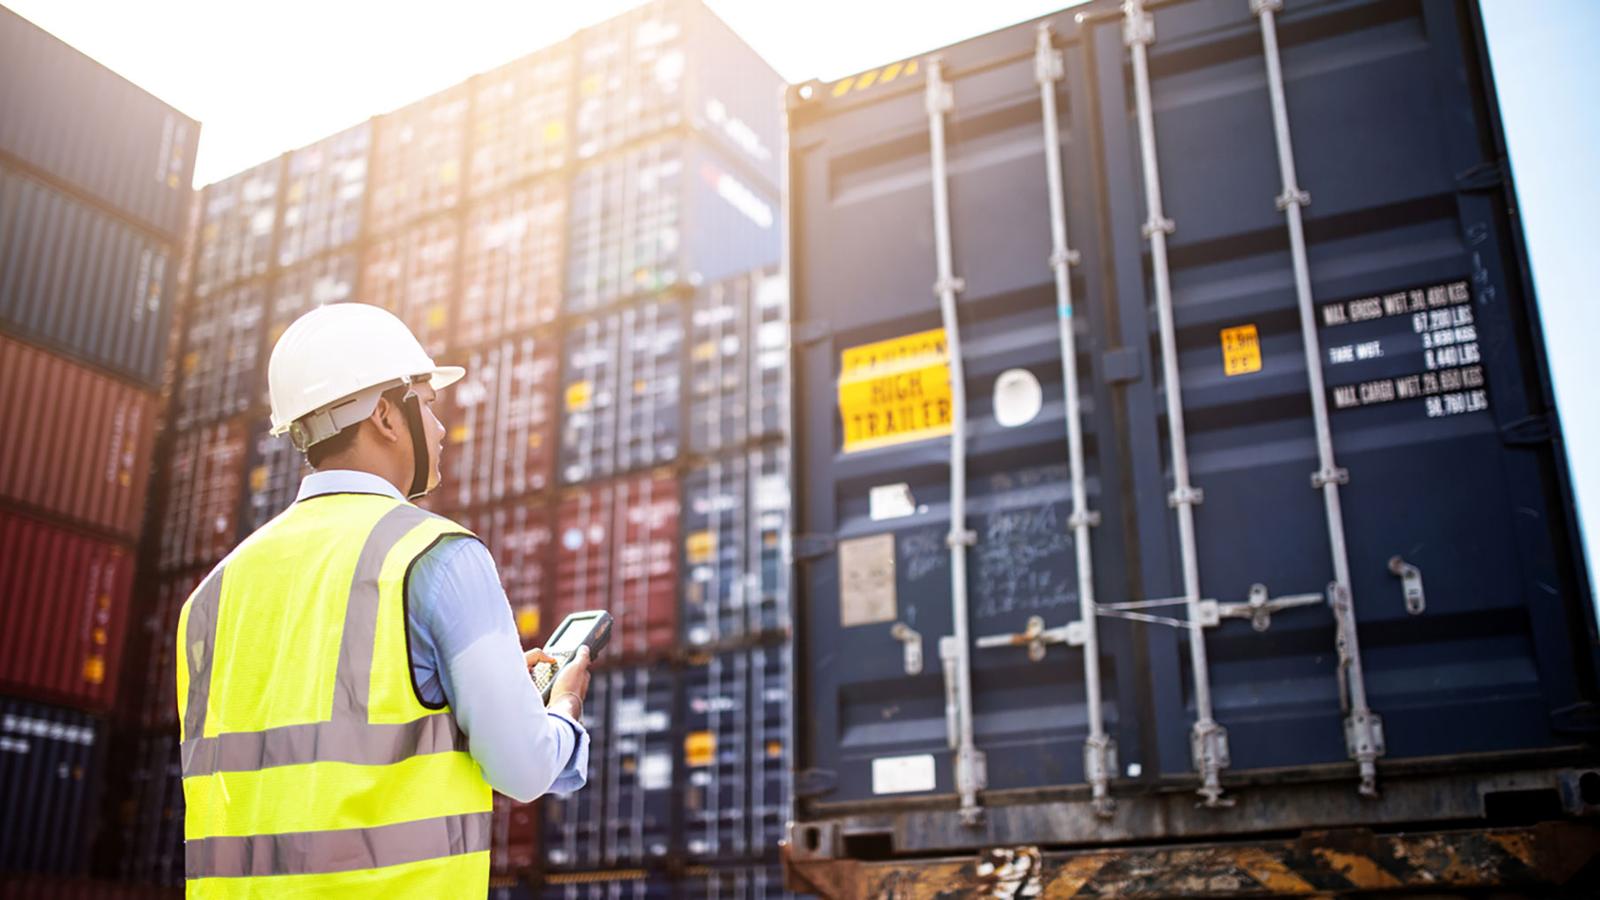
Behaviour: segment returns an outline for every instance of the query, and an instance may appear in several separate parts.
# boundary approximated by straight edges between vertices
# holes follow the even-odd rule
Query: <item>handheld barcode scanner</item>
[[[546,705],[551,700],[550,694],[559,671],[573,658],[580,647],[587,646],[590,651],[591,662],[597,658],[608,642],[612,629],[613,618],[606,611],[583,611],[569,614],[555,630],[543,650],[547,654],[559,660],[559,664],[539,663],[532,668],[532,678]]]

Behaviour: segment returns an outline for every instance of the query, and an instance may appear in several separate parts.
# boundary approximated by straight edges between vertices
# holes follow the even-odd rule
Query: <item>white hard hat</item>
[[[383,391],[406,383],[428,382],[436,391],[456,382],[466,373],[460,366],[437,366],[402,320],[383,308],[361,303],[348,302],[325,305],[302,315],[285,330],[273,348],[268,366],[272,435],[282,435],[298,422],[294,443],[304,449],[371,415]]]

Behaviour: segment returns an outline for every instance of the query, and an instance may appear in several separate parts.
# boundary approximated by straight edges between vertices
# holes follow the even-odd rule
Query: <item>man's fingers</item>
[[[555,665],[559,665],[559,661],[555,658],[546,653],[540,648],[535,648],[525,652],[525,658],[526,666],[531,669],[534,666],[540,663],[549,663]]]

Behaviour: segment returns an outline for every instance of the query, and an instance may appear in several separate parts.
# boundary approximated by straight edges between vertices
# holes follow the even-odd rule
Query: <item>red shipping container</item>
[[[536,647],[541,627],[549,610],[553,561],[554,532],[552,510],[541,501],[529,501],[461,514],[457,520],[483,540],[493,556],[521,638],[525,647]]]
[[[114,701],[132,586],[134,555],[130,547],[94,538],[14,512],[0,510],[0,673],[0,685],[8,692],[98,711],[108,709]]]
[[[455,298],[456,261],[459,244],[459,221],[453,217],[444,217],[420,224],[369,246],[363,257],[359,297],[362,301],[389,309],[404,320],[432,356],[440,356],[447,346],[452,308]]]
[[[472,347],[495,338],[553,322],[561,304],[563,251],[566,204],[566,183],[546,178],[512,192],[484,198],[470,211],[466,227],[462,300],[457,311],[455,346]]]
[[[0,495],[124,537],[134,537],[140,529],[151,461],[153,399],[148,393],[17,341],[0,336],[0,429],[8,438],[0,443]]]
[[[491,838],[491,873],[497,875],[510,875],[524,872],[532,867],[538,855],[537,841],[539,824],[534,804],[519,803],[497,793],[494,797]]]
[[[573,611],[605,608],[617,623],[604,657],[607,661],[655,657],[673,649],[677,626],[677,539],[679,512],[679,485],[669,470],[658,470],[609,482],[572,489],[563,496],[558,509],[557,584],[547,630]]]
[[[177,729],[176,678],[177,655],[176,636],[178,620],[183,605],[209,570],[199,569],[160,578],[141,624],[148,654],[139,706],[138,723],[149,729]]]
[[[229,552],[239,539],[238,513],[243,500],[248,437],[243,419],[219,423],[177,435],[167,469],[167,493],[164,506],[158,552],[158,566],[166,571],[213,564]]]
[[[465,379],[445,392],[439,415],[448,430],[449,443],[444,452],[439,503],[450,508],[463,509],[544,490],[554,474],[557,417],[555,400],[558,361],[552,334],[543,333],[500,342],[467,355],[462,361],[467,371]]]

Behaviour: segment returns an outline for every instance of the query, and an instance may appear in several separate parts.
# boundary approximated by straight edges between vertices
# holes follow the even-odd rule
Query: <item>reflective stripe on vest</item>
[[[429,708],[417,698],[412,683],[404,609],[404,585],[413,563],[444,536],[471,534],[454,523],[391,497],[352,494],[323,496],[298,503],[248,539],[200,584],[181,612],[177,638],[184,652],[177,671],[181,726],[187,872],[190,896],[271,896],[282,892],[372,897],[482,895],[487,891],[491,794],[449,710]]]

